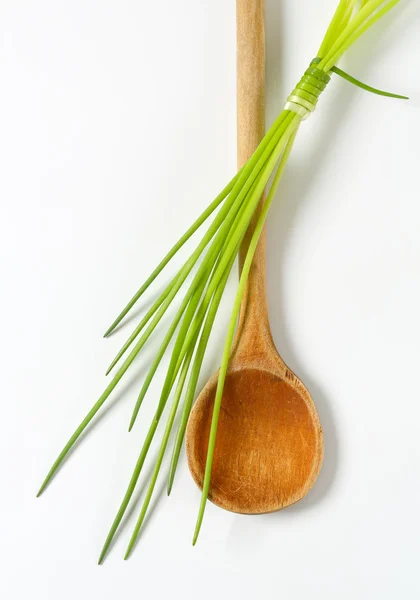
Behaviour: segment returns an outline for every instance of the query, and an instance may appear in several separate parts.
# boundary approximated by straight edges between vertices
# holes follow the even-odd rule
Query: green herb
[[[315,108],[321,93],[327,85],[333,73],[366,90],[376,94],[399,98],[406,97],[381,91],[361,83],[337,67],[336,62],[360,36],[397,4],[400,0],[341,0],[337,8],[317,55],[289,98],[283,110],[273,124],[250,159],[168,253],[118,316],[106,332],[104,338],[114,330],[177,252],[218,208],[217,214],[194,251],[129,337],[110,365],[107,374],[123,360],[108,386],[75,431],[52,466],[40,488],[38,495],[43,491],[79,437],[110,395],[147,341],[196,265],[199,265],[178,309],[147,375],[135,405],[129,427],[133,427],[148,388],[171,341],[175,337],[169,365],[159,401],[125,495],[107,537],[98,562],[103,561],[133,494],[151,443],[173,388],[176,384],[174,397],[156,461],[144,502],[126,552],[127,558],[135,544],[150,502],[168,444],[176,415],[180,411],[180,419],[174,442],[168,480],[168,495],[171,491],[188,419],[195,396],[198,379],[214,322],[227,281],[246,231],[272,174],[275,174],[252,237],[243,267],[224,346],[212,418],[201,501],[193,541],[195,545],[202,524],[209,488],[219,414],[232,343],[245,286],[258,240],[301,123]]]

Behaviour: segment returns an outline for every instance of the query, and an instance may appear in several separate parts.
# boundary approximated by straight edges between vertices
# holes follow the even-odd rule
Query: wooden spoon
[[[242,304],[237,334],[231,357],[221,405],[208,499],[222,508],[239,513],[256,514],[276,511],[300,500],[314,484],[321,467],[323,455],[323,435],[315,406],[306,388],[286,365],[276,350],[270,330],[266,301],[265,268],[266,245],[264,231],[255,254]],[[264,134],[265,43],[264,38],[264,0],[237,0],[237,100],[238,122],[238,161],[239,167],[250,157]],[[186,433],[186,447],[189,466],[195,482],[202,488],[213,407],[218,377],[216,372],[200,394],[191,412]],[[241,269],[255,224],[255,219],[250,227],[241,249],[239,262]]]

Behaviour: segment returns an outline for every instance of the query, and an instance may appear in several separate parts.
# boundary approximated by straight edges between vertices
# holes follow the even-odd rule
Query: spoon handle
[[[265,133],[265,42],[264,19],[264,0],[236,0],[237,18],[237,149],[238,167],[242,166],[249,158],[255,150]],[[266,301],[266,244],[264,227],[253,261],[243,299],[239,321],[235,355],[252,342],[247,339],[251,334],[253,347],[259,334],[264,338],[269,331]],[[246,234],[239,253],[239,266],[241,270],[263,201],[262,199]]]

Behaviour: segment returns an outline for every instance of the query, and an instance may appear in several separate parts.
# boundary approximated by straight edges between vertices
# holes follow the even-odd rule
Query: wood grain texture
[[[307,492],[315,481],[321,465],[323,452],[322,433],[314,406],[307,391],[291,372],[286,376],[276,372],[265,371],[259,368],[240,368],[230,370],[226,380],[218,427],[209,498],[212,502],[225,509],[242,514],[258,514],[276,511],[300,500]],[[217,378],[217,374],[203,390],[191,414],[187,439],[189,464],[192,475],[198,486],[202,486]]]
[[[255,254],[244,296],[221,406],[209,494],[209,499],[224,509],[245,514],[258,514],[276,511],[300,500],[309,490],[317,478],[322,462],[324,445],[320,422],[313,402],[305,386],[286,365],[276,350],[270,330],[266,300],[266,247],[264,230]],[[238,109],[238,166],[242,165],[254,151],[264,134],[265,43],[264,38],[264,0],[237,0],[237,87]],[[198,486],[202,488],[213,407],[218,377],[216,372],[199,396],[191,412],[186,433],[186,450],[191,473]],[[250,226],[241,248],[239,262],[241,269],[255,224],[255,218]]]

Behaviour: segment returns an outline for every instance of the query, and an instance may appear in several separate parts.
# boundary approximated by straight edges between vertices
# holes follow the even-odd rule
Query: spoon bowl
[[[273,512],[292,504],[304,497],[316,480],[322,463],[323,453],[323,437],[319,419],[309,393],[300,381],[287,367],[268,370],[250,366],[239,368],[231,367],[226,379],[218,425],[217,438],[213,462],[209,499],[220,507],[233,512],[247,514],[259,514]],[[187,454],[190,471],[198,486],[202,488],[218,373],[216,373],[199,396],[190,415],[187,432]]]

